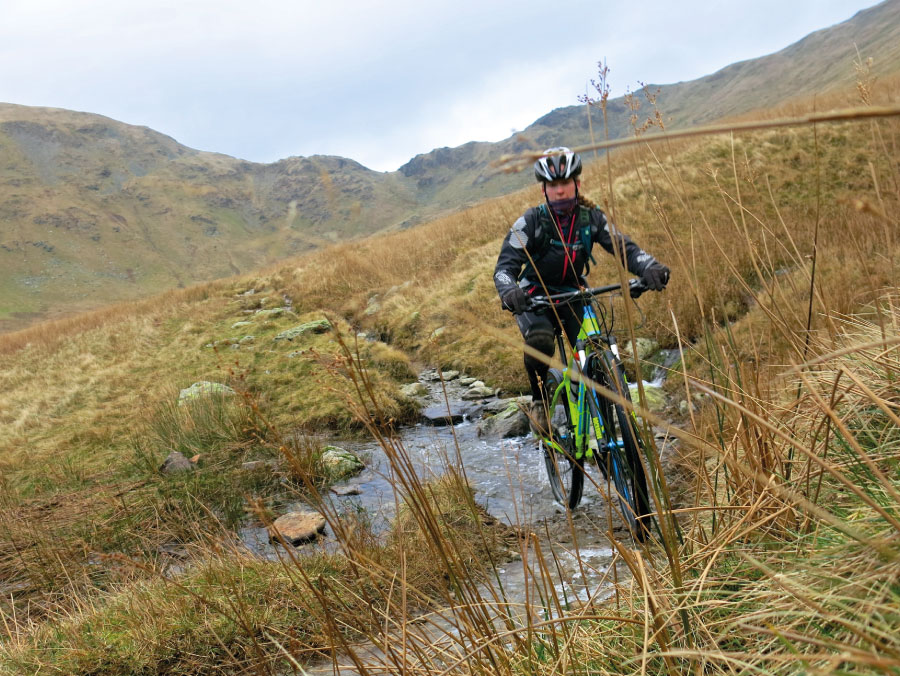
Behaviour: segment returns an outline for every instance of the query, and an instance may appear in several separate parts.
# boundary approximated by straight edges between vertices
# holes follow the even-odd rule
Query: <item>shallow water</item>
[[[406,452],[419,477],[425,481],[442,473],[447,466],[458,467],[463,471],[473,489],[476,501],[498,520],[536,534],[544,559],[544,569],[550,571],[550,584],[564,605],[609,597],[612,577],[628,575],[622,566],[612,571],[613,549],[607,537],[611,524],[617,538],[626,538],[626,533],[593,482],[602,482],[596,467],[589,466],[582,503],[574,512],[568,513],[554,501],[548,482],[540,449],[532,438],[526,437],[501,440],[479,437],[476,423],[468,420],[451,427],[414,426],[400,429],[395,445]],[[339,513],[364,511],[377,533],[386,531],[396,511],[390,464],[384,451],[376,442],[349,442],[337,444],[358,454],[368,465],[363,473],[342,483],[359,486],[360,495],[341,497],[331,494],[328,498]],[[513,559],[499,566],[498,577],[506,602],[517,608],[515,612],[524,623],[523,612],[545,618],[554,612],[546,608],[526,607],[525,600],[536,598],[535,572],[540,567],[532,545]],[[262,556],[277,557],[279,552],[269,543],[265,529],[247,526],[241,533],[244,544]],[[338,545],[327,532],[319,541],[298,547],[298,554],[322,547],[333,549]],[[308,673],[332,673],[331,665],[323,665]],[[451,398],[459,394],[459,388],[449,388]],[[432,399],[440,396],[432,383]],[[355,670],[341,669],[338,673],[353,674]]]

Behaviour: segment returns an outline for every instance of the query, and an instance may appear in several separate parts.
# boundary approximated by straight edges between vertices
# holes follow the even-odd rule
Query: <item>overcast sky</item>
[[[574,104],[597,71],[597,61],[606,58],[614,97],[643,83],[663,84],[701,77],[733,62],[774,52],[818,29],[846,20],[859,10],[878,3],[870,0],[564,0],[555,3],[526,0],[384,0],[380,2],[301,0],[0,0],[0,102],[59,107],[102,114],[128,123],[146,125],[192,147],[265,163],[293,155],[334,154],[352,158],[376,170],[394,170],[418,153],[475,140],[497,141],[557,107]]]

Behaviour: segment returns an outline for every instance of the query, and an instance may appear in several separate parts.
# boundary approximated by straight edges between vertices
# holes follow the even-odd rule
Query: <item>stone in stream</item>
[[[462,403],[455,402],[451,402],[449,406],[445,403],[428,407],[422,410],[420,414],[424,423],[429,425],[438,426],[456,424],[463,421],[466,411]]]
[[[324,531],[326,524],[325,518],[316,511],[298,511],[288,513],[275,520],[268,528],[270,540],[277,542],[280,536],[289,543],[295,545],[315,539],[319,533]]]
[[[339,480],[359,472],[365,467],[364,463],[354,454],[342,448],[334,446],[326,446],[321,456],[320,462],[326,473],[331,480]]]
[[[509,402],[506,409],[492,416],[485,418],[478,423],[477,427],[478,435],[502,439],[506,438],[523,436],[529,433],[529,420],[516,401]]]
[[[638,337],[635,342],[637,349],[637,355],[639,359],[643,361],[647,359],[659,349],[659,344],[654,340],[642,337]],[[631,357],[633,353],[632,342],[628,340],[622,347],[622,352],[623,358]]]
[[[488,398],[495,396],[496,390],[482,385],[477,387],[477,384],[472,386],[460,396],[464,400],[471,400]]]
[[[441,378],[445,381],[450,381],[458,378],[460,374],[459,371],[453,370],[450,370],[441,372]]]
[[[473,377],[461,377],[458,381],[460,385],[469,386],[477,382],[477,379]]]
[[[664,388],[644,382],[643,386],[646,406],[649,411],[655,413],[661,413],[665,408],[667,403]],[[639,405],[639,392],[636,384],[631,387],[631,397],[635,405]]]

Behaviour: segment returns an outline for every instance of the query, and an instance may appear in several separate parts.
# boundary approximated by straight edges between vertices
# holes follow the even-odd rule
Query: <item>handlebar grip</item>
[[[641,296],[645,292],[649,290],[649,288],[643,280],[639,279],[633,279],[629,281],[629,293],[631,298],[635,299]]]

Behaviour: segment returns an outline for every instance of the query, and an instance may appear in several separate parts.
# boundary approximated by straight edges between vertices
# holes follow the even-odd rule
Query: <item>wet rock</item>
[[[529,432],[529,420],[517,402],[508,404],[504,410],[492,416],[485,418],[478,423],[477,428],[479,436],[483,436],[502,439],[506,438],[524,436]]]
[[[462,412],[465,417],[472,420],[480,418],[484,413],[486,409],[486,403],[493,403],[482,400],[472,400],[465,402],[461,402]]]
[[[460,385],[466,386],[470,386],[478,380],[473,377],[461,377],[458,381]]]
[[[441,378],[445,381],[451,381],[459,377],[460,374],[459,371],[453,370],[450,370],[441,372]]]
[[[165,474],[171,474],[194,470],[197,466],[189,460],[181,453],[177,451],[172,451],[163,462],[159,468],[159,471]]]
[[[319,533],[324,531],[326,524],[325,518],[316,511],[298,511],[283,515],[274,521],[268,529],[270,539],[277,542],[280,536],[289,543],[295,545],[315,539]]]
[[[441,404],[428,407],[422,410],[420,414],[424,423],[429,425],[438,426],[456,424],[463,421],[466,412],[462,403],[450,402],[449,408],[447,404]]]
[[[401,389],[401,394],[405,397],[411,398],[414,397],[426,396],[430,390],[421,382],[415,382],[403,386]]]
[[[483,406],[483,411],[492,414],[499,413],[507,409],[511,403],[514,403],[518,400],[512,399],[497,399],[485,403]]]
[[[473,400],[493,397],[495,394],[495,389],[481,385],[480,387],[472,386],[460,396],[464,400]]]
[[[188,402],[213,395],[224,397],[229,397],[237,394],[233,389],[223,384],[209,381],[199,381],[184,389],[180,390],[178,401],[179,406],[183,405]]]
[[[365,467],[364,463],[353,453],[342,448],[334,446],[326,446],[320,459],[320,462],[325,472],[332,481],[339,480],[359,472]]]
[[[302,324],[282,332],[275,336],[274,340],[278,341],[283,340],[291,341],[298,337],[307,333],[320,334],[328,331],[331,327],[330,322],[326,319],[319,319]]]
[[[360,485],[356,484],[346,484],[348,485],[336,486],[331,486],[331,492],[339,496],[352,496],[361,494],[362,491]]]
[[[646,360],[659,349],[659,344],[654,340],[648,338],[638,337],[635,342],[637,349],[637,355],[640,360]],[[633,355],[633,348],[630,340],[622,348],[623,356],[629,356]]]
[[[648,410],[654,413],[658,413],[664,410],[667,404],[665,392],[662,387],[652,385],[648,383],[644,383],[645,404]],[[631,397],[635,404],[639,404],[639,393],[636,385],[631,387]]]

